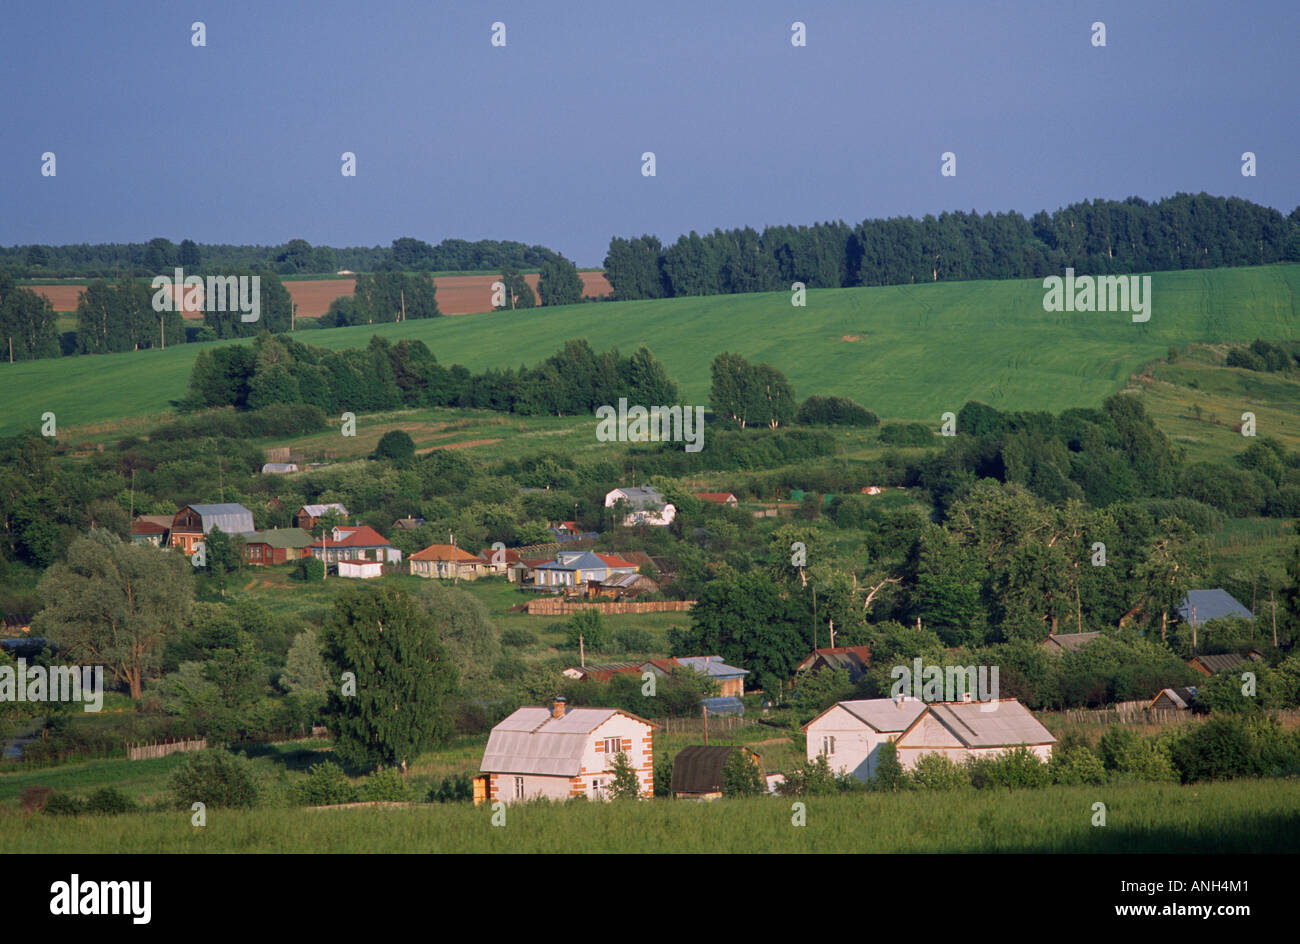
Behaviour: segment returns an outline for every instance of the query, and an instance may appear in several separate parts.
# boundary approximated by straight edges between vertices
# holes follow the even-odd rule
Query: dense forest
[[[1042,278],[1073,267],[1078,274],[1110,274],[1251,265],[1300,260],[1300,207],[1289,215],[1239,199],[1202,195],[1181,194],[1151,203],[1139,198],[1073,204],[1050,214],[1042,210],[1028,219],[1018,213],[943,213],[938,217],[873,219],[851,226],[841,221],[804,226],[770,226],[760,233],[749,227],[700,235],[693,232],[664,247],[657,237],[612,238],[604,264],[616,300],[788,290],[794,281],[813,289],[987,279]]]

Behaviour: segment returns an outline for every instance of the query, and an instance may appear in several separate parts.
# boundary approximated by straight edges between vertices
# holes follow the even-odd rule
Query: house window
[[[617,737],[612,738],[605,738],[603,741],[603,749],[608,763],[612,764],[614,756],[622,750],[621,745],[621,739]]]
[[[598,797],[600,793],[600,787],[601,785],[599,780],[593,779],[591,783],[591,792],[593,797]]]
[[[517,775],[514,779],[514,797],[517,799],[524,799],[524,778]]]
[[[835,736],[823,736],[821,754],[828,756],[832,756],[835,752]]]

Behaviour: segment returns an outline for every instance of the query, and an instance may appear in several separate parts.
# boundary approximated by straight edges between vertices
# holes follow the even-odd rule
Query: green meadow
[[[1002,409],[1056,410],[1093,404],[1126,385],[1134,371],[1176,346],[1300,338],[1300,265],[1153,273],[1151,321],[1135,324],[1126,313],[1045,313],[1041,280],[992,281],[809,291],[806,307],[793,308],[787,292],[580,305],[305,332],[302,341],[329,348],[363,347],[371,336],[423,339],[443,364],[460,363],[473,370],[537,363],[571,338],[584,337],[598,350],[617,347],[627,353],[646,344],[681,384],[687,402],[708,403],[711,359],[724,350],[771,363],[786,373],[801,398],[813,393],[847,395],[883,416],[931,421],[975,398]],[[0,422],[0,433],[38,424],[42,413],[53,410],[61,427],[78,427],[166,413],[184,393],[198,345],[183,345],[166,350],[46,360],[6,366],[9,410]]]
[[[1181,786],[1125,784],[1091,787],[1056,787],[1035,791],[966,791],[939,796],[930,793],[856,794],[805,798],[801,826],[793,800],[772,797],[704,803],[666,800],[604,803],[528,804],[506,808],[503,825],[493,825],[491,808],[464,804],[419,804],[396,808],[209,810],[205,827],[191,826],[190,811],[68,818],[13,812],[0,813],[0,853],[255,853],[389,852],[394,853],[878,853],[882,852],[1119,853],[1292,853],[1300,842],[1295,780],[1261,780]],[[1105,804],[1105,825],[1095,825],[1098,802]]]

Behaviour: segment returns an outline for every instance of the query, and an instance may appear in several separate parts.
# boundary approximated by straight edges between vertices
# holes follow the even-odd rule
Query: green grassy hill
[[[616,346],[628,353],[645,343],[679,381],[688,402],[708,403],[710,360],[724,349],[776,365],[787,374],[801,398],[813,393],[848,395],[884,416],[937,422],[939,414],[975,398],[1003,409],[1058,409],[1095,403],[1125,385],[1133,371],[1177,344],[1300,338],[1300,265],[1154,273],[1151,321],[1136,325],[1126,313],[1045,313],[1041,280],[995,281],[810,291],[805,308],[792,308],[788,292],[582,305],[300,333],[304,342],[331,348],[363,347],[370,336],[423,339],[443,363],[461,363],[472,369],[536,363],[573,337],[586,337],[597,350]],[[167,412],[171,401],[183,396],[198,344],[157,351],[59,359],[6,366],[9,407],[0,423],[0,433],[35,425],[44,411],[55,411],[60,427],[79,426]]]

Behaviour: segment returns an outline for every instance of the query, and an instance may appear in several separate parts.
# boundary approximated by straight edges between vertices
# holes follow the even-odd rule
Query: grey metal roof
[[[947,702],[928,705],[931,714],[953,733],[964,746],[973,748],[1052,744],[1056,739],[1034,716],[1031,712],[1015,699],[1001,699],[994,702]]]
[[[1208,620],[1232,616],[1253,620],[1253,614],[1225,590],[1218,588],[1207,590],[1191,590],[1177,608],[1180,616],[1184,621],[1191,622],[1194,618],[1196,623],[1202,623]]]
[[[344,505],[340,503],[336,503],[314,504],[304,505],[303,508],[311,517],[318,518],[330,511],[334,511],[346,517],[349,513]]]
[[[842,701],[836,704],[878,732],[886,733],[901,732],[911,725],[927,707],[923,701],[906,695],[900,700],[888,698]]]
[[[1212,674],[1233,669],[1248,662],[1260,661],[1259,655],[1253,651],[1244,656],[1236,653],[1204,655],[1194,656],[1192,661],[1197,661],[1208,671]]]
[[[568,571],[585,570],[607,570],[614,569],[597,555],[589,551],[579,553],[564,552],[565,562],[551,561],[540,565],[535,569],[542,569]]]
[[[1085,645],[1100,637],[1101,633],[1096,631],[1076,633],[1051,635],[1042,644],[1050,649],[1053,644],[1064,651],[1076,652]]]
[[[235,503],[224,503],[222,504],[197,504],[188,506],[201,516],[203,533],[208,535],[215,526],[227,534],[247,534],[255,530],[252,513],[242,505]]]
[[[608,708],[570,708],[562,718],[553,718],[551,709],[544,707],[522,707],[492,728],[480,768],[481,772],[575,776],[580,772],[582,758],[590,733],[619,711]]]
[[[748,670],[728,665],[723,662],[720,656],[677,657],[677,662],[691,667],[697,672],[711,677],[728,679],[741,677],[748,674]]]
[[[650,487],[626,487],[615,490],[622,492],[628,504],[636,510],[645,510],[651,508],[662,508],[667,502],[657,489]]]
[[[734,751],[742,749],[736,746],[717,746],[691,745],[681,749],[673,758],[671,788],[674,793],[704,794],[722,792],[724,784],[723,769],[727,759]]]

